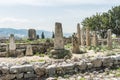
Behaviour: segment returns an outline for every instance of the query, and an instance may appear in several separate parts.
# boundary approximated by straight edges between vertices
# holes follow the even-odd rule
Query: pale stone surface
[[[72,53],[80,53],[79,44],[78,38],[75,36],[75,32],[72,36]]]
[[[81,45],[81,35],[80,28],[80,24],[78,22],[77,27],[77,34],[79,45]]]
[[[99,45],[98,44],[98,38],[95,30],[93,33],[92,45],[95,46]]]
[[[16,49],[15,39],[13,34],[11,34],[9,40],[10,41],[9,46],[9,50],[11,51],[15,51]]]
[[[54,49],[64,49],[64,43],[63,38],[62,25],[61,23],[56,22],[55,25],[55,32],[54,45]]]
[[[82,27],[81,32],[81,45],[84,46],[85,44],[85,40],[84,29]]]
[[[110,28],[107,32],[107,45],[109,49],[112,49],[112,35],[111,30]]]
[[[86,46],[90,46],[90,30],[88,26],[86,29]]]
[[[36,40],[37,39],[36,30],[34,29],[29,29],[28,32],[28,36],[29,40]]]
[[[26,52],[26,56],[32,56],[33,54],[32,46],[31,45],[27,45]]]

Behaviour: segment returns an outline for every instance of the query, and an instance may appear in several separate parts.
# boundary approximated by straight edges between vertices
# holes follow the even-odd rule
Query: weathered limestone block
[[[54,65],[49,65],[46,69],[47,74],[50,76],[52,76],[56,74],[56,64],[52,64]]]
[[[86,70],[87,66],[86,62],[85,61],[81,61],[77,63],[79,69],[83,71]]]
[[[55,25],[55,32],[54,45],[54,49],[64,49],[64,43],[63,38],[62,25],[61,23],[56,22]]]
[[[3,80],[11,80],[15,79],[15,74],[5,74],[7,75],[0,76],[0,79]]]
[[[113,59],[110,57],[103,57],[102,61],[103,63],[104,68],[105,67],[109,67],[113,66],[114,62],[113,64]]]
[[[10,67],[10,73],[17,73],[30,72],[34,72],[33,67],[32,65],[21,65],[19,66],[14,66]]]
[[[78,38],[75,36],[75,32],[72,37],[72,53],[80,53],[79,44]]]
[[[17,80],[18,79],[22,79],[24,75],[24,73],[19,73],[17,74],[16,75]]]
[[[28,36],[29,40],[36,40],[37,38],[36,34],[36,30],[34,29],[29,29],[28,32]]]
[[[67,56],[69,56],[70,51],[64,49],[64,42],[63,38],[62,25],[61,23],[56,22],[55,25],[55,32],[54,45],[54,49],[50,51],[51,55],[50,57],[58,59],[65,58]]]
[[[45,70],[46,72],[45,68],[41,67],[37,65],[35,65],[34,68],[35,73],[40,77],[44,75],[45,75]]]
[[[107,45],[109,49],[112,49],[112,35],[111,30],[110,28],[107,32]]]
[[[13,34],[11,34],[9,40],[10,44],[9,42],[9,50],[11,51],[15,51],[16,49],[15,39]]]
[[[84,29],[82,27],[81,32],[81,46],[84,46],[85,44],[85,38]]]
[[[26,73],[25,75],[24,73],[24,78],[36,78],[38,76],[36,74],[32,73]]]
[[[91,63],[86,63],[87,65],[87,69],[91,69],[93,66],[93,64]]]
[[[8,74],[9,72],[9,68],[7,66],[3,66],[1,67],[0,68],[0,72],[2,72],[2,74]]]
[[[27,45],[26,52],[26,56],[32,56],[33,54],[32,46],[31,45]]]
[[[91,43],[90,38],[90,30],[88,26],[86,29],[86,46],[90,46]]]
[[[77,27],[77,36],[79,44],[80,46],[81,44],[81,33],[80,28],[80,24],[78,22]]]
[[[95,30],[93,33],[92,45],[94,46],[98,46],[98,38]]]
[[[92,63],[94,68],[100,68],[102,65],[102,58],[98,58],[94,59],[90,62]]]

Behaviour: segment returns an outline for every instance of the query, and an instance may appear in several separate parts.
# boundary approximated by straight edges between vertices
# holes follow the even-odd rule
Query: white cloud
[[[100,1],[96,0],[0,0],[0,5],[22,5],[20,4],[25,5],[30,5],[45,6],[53,6],[68,5],[83,4],[109,4],[107,5],[112,4],[119,4],[120,2],[119,0],[113,0],[115,1],[111,0],[98,0]]]
[[[27,19],[23,19],[11,17],[3,17],[5,18],[0,18],[0,23],[11,22],[17,22],[22,23],[29,22],[29,20]]]

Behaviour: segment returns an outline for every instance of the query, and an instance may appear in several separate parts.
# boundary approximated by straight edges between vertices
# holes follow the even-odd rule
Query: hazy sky
[[[86,17],[88,17],[94,14],[96,14],[96,12],[103,13],[101,12],[105,12],[112,8],[114,6],[120,5],[120,0],[0,0],[0,28],[20,28],[24,29],[24,28],[28,29],[29,28],[41,29],[42,30],[53,31],[54,29],[55,22],[61,22],[63,27],[63,31],[69,33],[74,32],[76,31],[76,27],[77,23],[79,23]]]

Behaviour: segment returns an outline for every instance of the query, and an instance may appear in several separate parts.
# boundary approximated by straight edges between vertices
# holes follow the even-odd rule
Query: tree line
[[[82,22],[83,28],[88,27],[93,31],[97,31],[100,35],[102,38],[106,38],[106,33],[108,29],[111,29],[113,31],[111,32],[117,35],[115,36],[120,36],[120,6],[114,6],[116,7],[112,7],[112,9],[111,9],[106,12],[101,13],[97,13],[94,15],[93,15],[90,17],[85,18]]]

